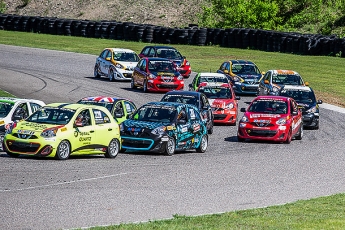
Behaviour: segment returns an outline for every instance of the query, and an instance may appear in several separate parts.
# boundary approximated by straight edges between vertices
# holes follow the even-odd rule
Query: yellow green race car
[[[3,149],[9,156],[14,157],[21,155],[28,155],[46,157],[54,157],[60,160],[64,160],[68,159],[70,155],[99,154],[103,154],[108,158],[115,158],[121,148],[121,141],[118,123],[114,119],[109,110],[103,107],[94,105],[73,104],[63,103],[55,103],[44,106],[35,112],[25,120],[12,124],[8,129],[3,142]]]

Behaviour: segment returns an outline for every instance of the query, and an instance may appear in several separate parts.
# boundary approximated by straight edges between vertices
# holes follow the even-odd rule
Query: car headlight
[[[316,113],[317,112],[317,108],[318,107],[314,106],[312,107],[305,112],[309,113]]]
[[[247,116],[244,115],[241,119],[240,122],[241,122],[245,123],[249,121],[249,118],[248,120]]]
[[[286,118],[282,118],[280,119],[275,123],[278,125],[285,125],[287,121]]]
[[[117,68],[123,69],[126,68],[122,65],[118,63],[114,66]]]
[[[50,128],[43,130],[41,134],[39,135],[44,138],[48,138],[55,137],[58,130],[58,128],[54,127],[55,128]]]
[[[155,135],[161,135],[165,133],[166,127],[167,126],[161,126],[159,127],[158,127],[152,130],[151,133]]]
[[[189,61],[186,61],[185,65],[188,66],[190,65]]]
[[[228,109],[230,109],[234,108],[234,104],[232,103],[228,103],[230,104],[226,104],[225,108]]]
[[[181,75],[179,75],[177,79],[179,80],[183,80],[183,76]]]
[[[273,86],[272,91],[276,93],[279,91],[279,88],[275,87],[274,88]]]
[[[153,74],[149,74],[149,78],[154,79],[157,77],[157,76]]]
[[[235,77],[233,78],[235,82],[239,82],[240,80],[241,79],[237,76],[233,76]]]

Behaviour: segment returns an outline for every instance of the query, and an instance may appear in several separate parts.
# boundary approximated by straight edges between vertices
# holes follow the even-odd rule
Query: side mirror
[[[309,82],[305,82],[305,86],[309,86]]]
[[[183,124],[181,125],[186,124],[186,120],[180,119],[182,120],[178,120],[177,123],[178,124]]]
[[[110,61],[112,59],[110,57],[106,57],[105,59],[106,61]]]
[[[240,96],[235,96],[236,101],[237,100],[240,100],[241,99]]]
[[[117,118],[122,118],[123,116],[123,114],[121,113],[116,113],[115,116]]]
[[[266,84],[269,84],[269,81],[268,80],[264,80],[265,85]]]
[[[318,100],[317,103],[318,104],[322,104],[324,102],[322,100]]]
[[[240,111],[242,112],[246,112],[246,109],[245,108],[241,108]]]
[[[229,71],[227,70],[222,71],[226,74],[229,74]]]
[[[297,111],[293,111],[292,114],[294,116],[298,115],[298,112]]]

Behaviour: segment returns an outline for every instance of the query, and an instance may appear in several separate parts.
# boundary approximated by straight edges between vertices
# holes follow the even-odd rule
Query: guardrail
[[[318,34],[306,34],[255,29],[241,28],[231,28],[227,29],[211,28],[200,28],[196,25],[192,24],[184,28],[174,28],[151,25],[152,24],[138,24],[130,22],[81,20],[34,16],[25,16],[9,14],[0,14],[0,29],[14,31],[18,31],[49,34],[55,35],[76,36],[119,40],[132,41],[141,41],[149,43],[176,44],[183,44],[203,46],[208,45],[218,45],[223,47],[261,50],[271,52],[291,53],[305,55],[317,55],[345,57],[345,40],[334,35],[330,36],[326,36]]]

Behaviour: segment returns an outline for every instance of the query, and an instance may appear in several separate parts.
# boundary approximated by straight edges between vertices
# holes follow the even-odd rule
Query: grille
[[[178,88],[178,85],[172,85],[158,84],[157,87],[160,88],[170,89],[174,89]]]
[[[21,139],[37,139],[39,138],[35,135],[23,134],[14,133],[13,136],[18,138]]]
[[[270,123],[260,122],[253,122],[249,123],[253,126],[260,127],[270,127],[274,126],[274,125]]]
[[[267,137],[271,137],[275,136],[277,132],[276,131],[268,130],[253,130],[247,129],[246,131],[249,136]]]
[[[122,147],[123,146],[131,148],[143,148],[147,149],[148,148],[152,145],[152,141],[148,140],[139,140],[127,139],[123,139],[122,143]]]
[[[12,144],[9,144],[9,142],[7,142],[7,145],[10,151],[18,152],[33,153],[37,152],[40,147],[40,144],[36,143],[30,143],[16,142],[12,142]]]
[[[221,114],[217,115],[219,114],[214,114],[214,120],[222,120],[226,118],[228,116],[225,114]]]

